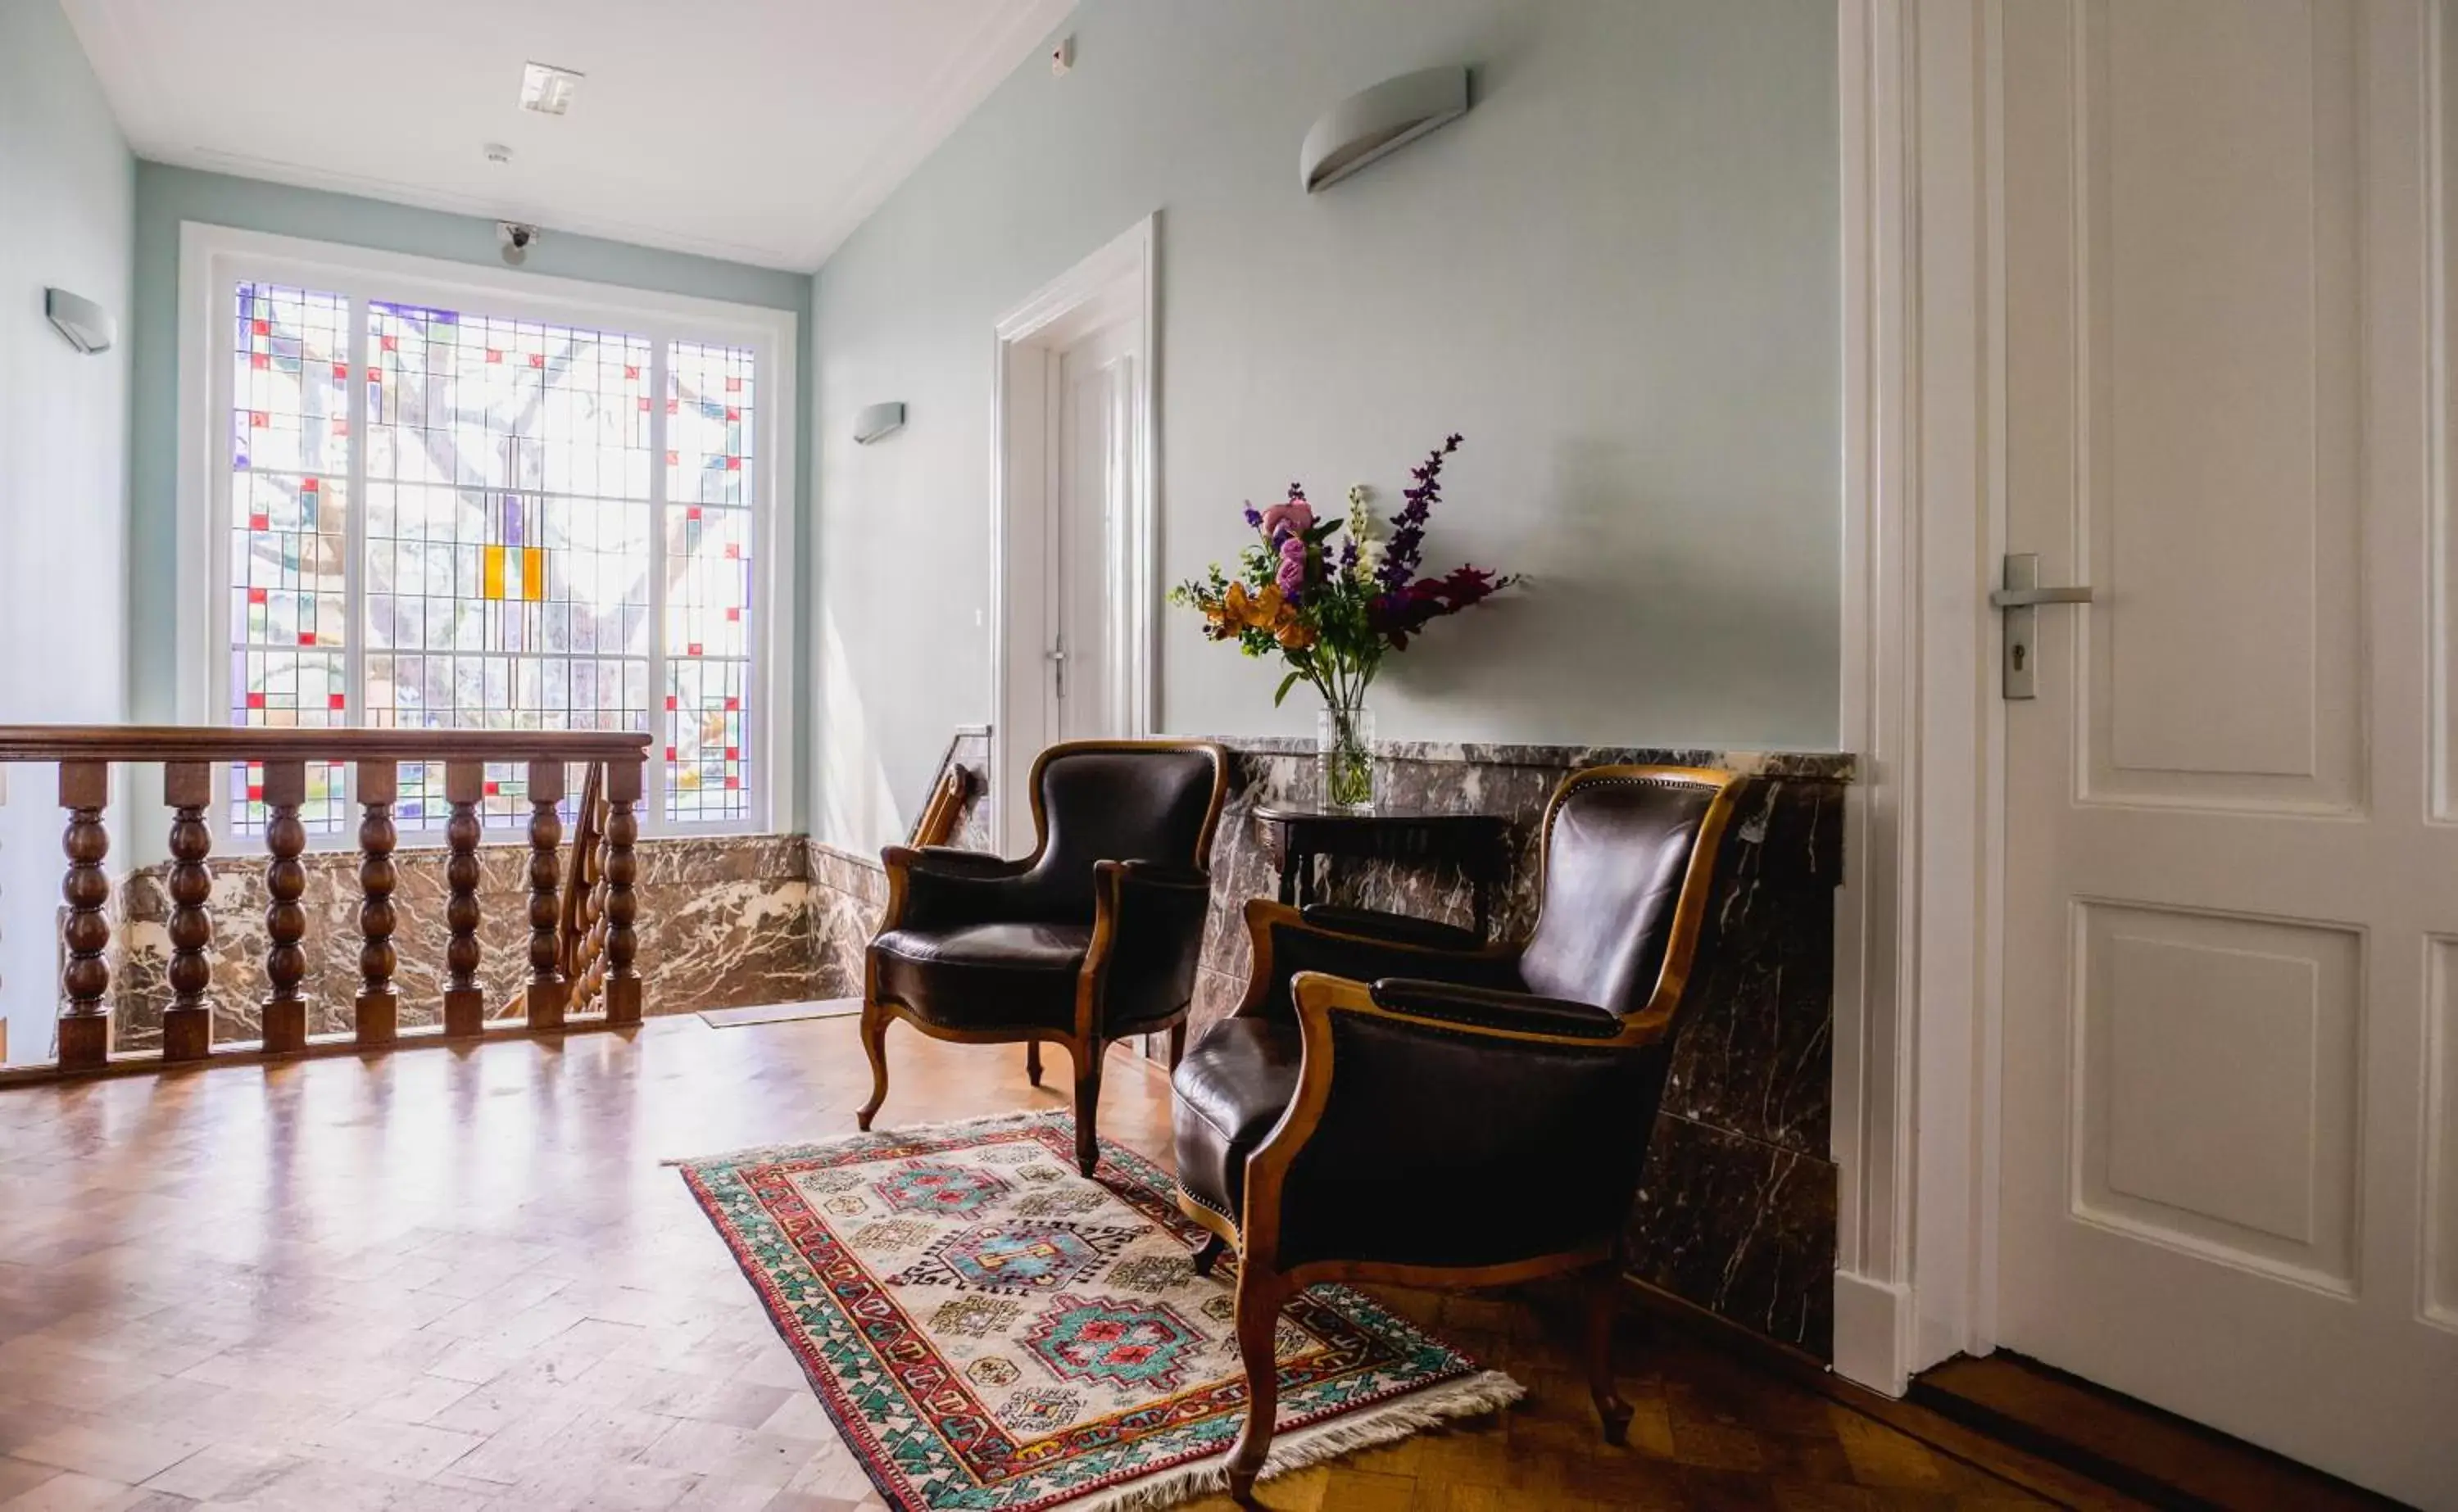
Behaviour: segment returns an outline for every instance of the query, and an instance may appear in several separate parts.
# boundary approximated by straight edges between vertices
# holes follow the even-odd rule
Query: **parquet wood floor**
[[[836,1436],[715,1234],[661,1159],[846,1132],[868,1082],[852,1022],[840,1019],[716,1030],[686,1015],[614,1033],[0,1090],[0,1507],[11,1509],[296,1508],[303,1512],[718,1508],[755,1512],[865,1512],[882,1504]],[[1600,1445],[1561,1318],[1546,1300],[1393,1294],[1400,1306],[1533,1388],[1523,1407],[1264,1484],[1269,1506],[1350,1512],[1582,1512],[1604,1508],[1927,1509],[2041,1506],[2012,1485],[1820,1396],[1735,1363],[1678,1330],[1633,1327],[1622,1390],[1640,1406],[1628,1451]],[[899,1029],[890,1040],[896,1079],[881,1120],[887,1128],[1064,1101],[1025,1082],[1020,1051],[936,1045]],[[1120,1054],[1104,1095],[1104,1132],[1167,1162],[1167,1081]]]

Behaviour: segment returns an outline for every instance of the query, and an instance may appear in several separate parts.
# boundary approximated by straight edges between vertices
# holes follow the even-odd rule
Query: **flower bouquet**
[[[1424,534],[1432,507],[1440,499],[1442,470],[1462,438],[1453,433],[1415,469],[1401,510],[1384,522],[1372,516],[1364,486],[1350,488],[1346,518],[1319,522],[1301,484],[1291,484],[1286,500],[1260,510],[1248,503],[1244,516],[1259,537],[1241,552],[1234,577],[1218,566],[1171,590],[1171,601],[1201,611],[1211,639],[1236,642],[1246,656],[1278,656],[1289,669],[1274,698],[1277,707],[1301,681],[1314,688],[1324,703],[1317,724],[1325,802],[1338,809],[1371,810],[1375,797],[1371,716],[1364,698],[1386,654],[1403,651],[1430,622],[1479,603],[1519,579],[1464,564],[1442,576],[1419,576]]]

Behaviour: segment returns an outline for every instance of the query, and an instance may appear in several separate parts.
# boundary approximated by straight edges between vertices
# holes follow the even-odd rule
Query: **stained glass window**
[[[347,723],[345,653],[350,640],[346,611],[348,403],[348,304],[340,295],[245,281],[238,286],[232,376],[230,516],[230,700],[233,724],[255,727],[319,727]],[[312,834],[336,832],[344,820],[341,768],[320,764],[309,767],[307,798],[300,815]],[[238,764],[227,786],[233,825],[260,829],[264,821],[261,767]]]
[[[367,303],[366,702],[370,724],[430,728],[641,729],[648,723],[652,344],[643,337],[554,324],[510,321],[380,300]],[[439,827],[447,818],[441,763],[404,765],[398,820],[404,828]],[[484,809],[490,821],[527,815],[525,770],[510,765],[489,769]]]
[[[647,731],[663,744],[661,821],[736,826],[756,818],[750,753],[757,359],[751,349],[250,282],[237,285],[230,507],[230,707],[235,724]],[[442,763],[404,763],[396,820],[405,831],[440,830],[448,817]],[[355,832],[342,767],[312,770],[304,818],[316,833]],[[487,771],[485,810],[491,828],[527,818],[525,770],[510,764]],[[238,829],[261,829],[261,772],[234,769],[229,816]]]
[[[756,380],[754,353],[740,348],[677,342],[670,350],[666,400],[665,611],[666,811],[677,822],[739,820],[749,813],[749,745],[746,721],[750,643],[751,490]]]

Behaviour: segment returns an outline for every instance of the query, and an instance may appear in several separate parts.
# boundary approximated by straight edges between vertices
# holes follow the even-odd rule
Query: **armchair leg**
[[[1081,1045],[1071,1046],[1075,1063],[1074,1112],[1076,1158],[1082,1175],[1092,1177],[1098,1162],[1097,1108],[1101,1088],[1104,1046],[1097,1038]]]
[[[1587,1375],[1606,1443],[1615,1446],[1625,1446],[1635,1409],[1617,1396],[1612,1357],[1613,1331],[1619,1309],[1619,1261],[1610,1260],[1585,1276],[1586,1307],[1585,1348]]]
[[[1028,1047],[1026,1067],[1029,1083],[1036,1088],[1042,1085],[1044,1072],[1040,1041],[1027,1041]]]
[[[1226,1465],[1230,1495],[1242,1505],[1252,1505],[1253,1486],[1267,1459],[1276,1425],[1277,1377],[1274,1334],[1285,1292],[1278,1277],[1250,1261],[1239,1273],[1235,1321],[1236,1334],[1250,1396],[1244,1424],[1227,1455]]]
[[[1218,1233],[1207,1233],[1203,1244],[1192,1259],[1191,1264],[1195,1274],[1206,1277],[1210,1276],[1219,1257],[1225,1249],[1226,1241]]]
[[[873,1073],[874,1085],[870,1098],[857,1112],[858,1128],[865,1132],[871,1129],[873,1117],[885,1099],[888,1084],[888,1072],[885,1047],[885,1035],[889,1015],[879,1003],[865,1000],[860,1025],[860,1036]]]

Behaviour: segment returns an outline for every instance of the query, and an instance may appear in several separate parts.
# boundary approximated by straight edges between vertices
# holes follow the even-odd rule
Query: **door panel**
[[[2429,551],[2447,539],[2431,324],[2447,256],[2427,175],[2447,21],[2434,0],[2005,0],[2000,15],[2007,549],[2039,552],[2042,583],[2090,582],[2093,604],[2041,609],[2036,700],[2008,705],[1998,1338],[2012,1348],[2422,1505],[2458,1508],[2458,1333],[2453,1320],[2451,969],[2458,968],[2458,827],[2433,818],[2453,772],[2427,708],[2450,708]]]
[[[2071,285],[2083,313],[2077,376],[2091,424],[2082,432],[2090,564],[2107,607],[2093,626],[2087,791],[2093,798],[2252,807],[2350,807],[2360,799],[2359,516],[2352,508],[2361,428],[2353,35],[2357,6],[2339,0],[2162,0],[2158,5],[2072,7],[2072,135],[2080,256]]]

